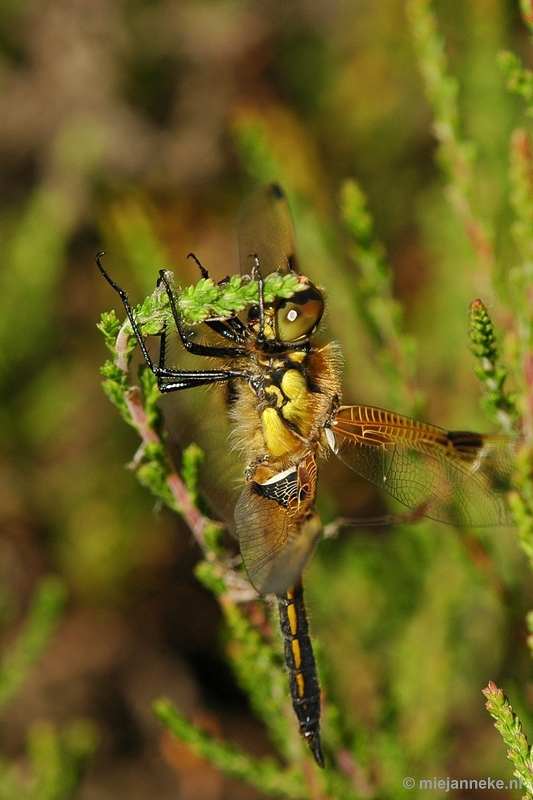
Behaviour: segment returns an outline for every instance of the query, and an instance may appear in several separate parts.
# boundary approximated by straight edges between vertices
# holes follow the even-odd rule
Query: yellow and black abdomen
[[[320,688],[316,664],[311,642],[307,617],[303,597],[303,587],[301,581],[293,589],[277,597],[280,617],[280,625],[284,643],[285,661],[289,676],[292,704],[299,722],[300,732],[307,742],[319,766],[324,767],[320,736]]]

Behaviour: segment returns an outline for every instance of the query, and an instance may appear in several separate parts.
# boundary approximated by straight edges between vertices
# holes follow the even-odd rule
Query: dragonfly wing
[[[252,255],[257,255],[263,276],[278,270],[286,274],[289,270],[297,270],[296,262],[293,224],[286,196],[277,183],[259,185],[243,203],[237,222],[237,228],[241,274],[249,275],[253,266]]]
[[[331,444],[334,451],[348,466],[407,506],[430,518],[462,527],[477,526],[508,525],[512,523],[505,495],[511,487],[514,453],[519,439],[502,436],[489,436],[463,431],[449,431],[375,407],[358,405],[341,407],[331,425]]]
[[[229,445],[231,432],[225,387],[208,386],[186,391],[166,393],[159,398],[159,405],[163,414],[165,428],[169,437],[169,448],[175,465],[181,468],[181,453],[193,442],[201,448],[205,456],[199,471],[199,488],[204,499],[217,518],[223,521],[234,536],[234,509],[243,481],[244,465]],[[198,357],[185,352],[177,339],[173,338],[168,345],[169,361],[184,369],[198,369]],[[205,326],[199,326],[198,338],[204,343],[221,343]]]
[[[289,590],[296,584],[309,560],[321,530],[321,525],[315,506],[317,471],[315,458],[311,454],[296,466],[263,480],[257,480],[264,468],[260,466],[256,471],[255,478],[247,483],[236,505],[235,520],[242,557],[250,580],[261,595],[272,594],[280,595]]]

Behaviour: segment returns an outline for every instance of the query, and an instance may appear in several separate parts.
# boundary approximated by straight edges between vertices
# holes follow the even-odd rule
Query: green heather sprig
[[[515,397],[504,390],[504,384],[508,374],[507,368],[500,363],[493,323],[484,304],[480,299],[476,299],[469,305],[469,313],[470,335],[473,353],[478,360],[478,364],[474,367],[476,375],[484,387],[486,393],[483,399],[483,404],[487,412],[499,425],[505,433],[512,433],[518,417],[515,401]]]
[[[472,302],[469,307],[470,331],[473,352],[479,361],[474,370],[485,389],[483,404],[488,413],[506,434],[515,434],[520,415],[517,406],[517,394],[506,392],[504,386],[508,371],[500,362],[492,321],[482,301],[478,299]],[[513,489],[507,497],[517,528],[519,542],[533,569],[533,488],[531,478],[533,471],[533,453],[527,432],[523,431],[526,435],[520,440],[516,449],[513,479]]]
[[[27,679],[30,671],[42,654],[55,630],[64,610],[67,598],[67,590],[62,581],[55,577],[49,577],[42,580],[34,595],[26,621],[17,639],[6,652],[0,662],[0,709],[12,700]]]
[[[517,129],[512,134],[510,157],[511,204],[515,213],[515,221],[511,229],[519,252],[519,264],[510,272],[510,280],[516,312],[515,319],[515,334],[518,347],[518,357],[522,373],[521,379],[524,385],[524,390],[520,398],[520,409],[523,415],[523,432],[530,445],[533,446],[533,285],[533,148],[530,135],[524,129]]]
[[[515,328],[516,349],[522,372],[521,377],[523,388],[518,400],[523,419],[524,444],[518,454],[515,480],[518,491],[510,500],[518,526],[521,543],[533,564],[533,493],[531,483],[531,470],[533,463],[533,315],[532,307],[533,295],[533,149],[530,135],[525,129],[519,128],[512,133],[510,145],[510,201],[515,214],[512,232],[520,257],[519,265],[510,272],[510,282],[514,295],[514,302],[517,310]],[[522,97],[526,104],[526,114],[533,116],[533,71],[523,68],[518,57],[511,53],[503,53],[500,62],[507,76],[507,88]],[[522,16],[529,28],[533,29],[530,4],[521,1]]]
[[[284,173],[280,160],[274,153],[274,144],[262,117],[248,110],[238,110],[234,115],[232,122],[232,130],[236,145],[246,166],[248,172],[255,182],[266,182],[279,179]]]
[[[515,53],[508,51],[503,51],[498,58],[499,64],[507,79],[506,87],[512,93],[522,97],[526,104],[526,112],[528,116],[533,116],[533,71],[527,68],[524,68],[521,60]],[[523,22],[529,30],[530,34],[533,34],[533,8],[530,0],[519,0],[520,9]]]
[[[506,87],[508,91],[518,96],[522,97],[526,105],[526,112],[528,116],[533,116],[533,71],[527,68],[524,68],[521,59],[515,53],[508,51],[502,51],[498,57],[498,62],[500,67],[506,78]]]
[[[522,445],[517,452],[515,460],[515,472],[513,478],[516,489],[511,492],[508,497],[510,506],[517,528],[520,545],[528,557],[531,569],[533,570],[533,489],[531,477],[533,473],[533,457],[530,444],[527,440],[523,440]]]
[[[218,318],[225,319],[244,310],[249,306],[257,303],[259,298],[258,289],[258,282],[246,276],[234,275],[221,284],[214,283],[210,278],[200,280],[196,285],[187,287],[183,292],[178,292],[178,308],[185,320],[195,324],[210,318]],[[287,274],[271,273],[265,277],[263,295],[265,303],[272,303],[276,298],[287,299],[293,296],[295,292],[301,291],[306,288],[306,284],[301,282],[296,274]]]
[[[402,305],[392,297],[392,271],[386,259],[384,248],[374,241],[374,228],[372,219],[368,211],[366,200],[360,188],[354,180],[348,180],[343,185],[341,195],[341,214],[346,227],[352,238],[352,254],[359,269],[357,284],[357,291],[362,313],[366,323],[367,330],[378,345],[383,349],[390,342],[394,342],[398,351],[398,329],[402,326],[403,318]]]
[[[245,275],[234,275],[222,282],[216,283],[210,278],[201,278],[197,284],[176,290],[173,273],[165,270],[165,277],[172,288],[178,310],[184,323],[197,324],[210,319],[226,319],[245,310],[248,306],[259,303],[258,281]],[[167,292],[161,283],[133,312],[145,336],[160,334],[165,324],[172,322]],[[275,272],[264,277],[263,295],[265,303],[272,303],[276,299],[287,299],[307,287],[295,273],[283,274]],[[117,328],[116,317],[111,312],[102,316],[102,321],[99,326],[112,350],[119,332]],[[131,329],[128,321],[123,324]],[[133,341],[130,346],[134,349]]]
[[[65,800],[72,797],[80,783],[88,763],[96,748],[97,740],[96,732],[90,722],[76,721],[68,728],[58,731],[52,723],[41,721],[33,725],[28,735],[28,751],[25,758],[12,763],[0,757],[0,800]],[[28,678],[30,672],[50,642],[64,611],[67,598],[66,585],[55,576],[42,579],[33,597],[27,618],[17,638],[6,651],[0,662],[0,708],[12,701]]]
[[[0,758],[0,800],[68,800],[76,795],[97,745],[97,732],[91,722],[81,720],[72,723],[64,730],[57,730],[53,723],[46,721],[40,721],[33,724],[29,732],[28,741],[28,751],[26,757],[12,764]]]
[[[495,720],[495,727],[500,733],[508,749],[507,756],[514,766],[513,774],[521,780],[522,788],[526,790],[524,797],[533,798],[533,768],[532,749],[528,744],[526,736],[522,731],[522,724],[517,714],[513,711],[508,699],[501,690],[491,681],[483,691],[487,699],[486,708]]]
[[[455,212],[461,221],[481,265],[491,270],[494,260],[493,246],[485,225],[475,214],[471,198],[475,149],[473,143],[461,137],[458,105],[459,85],[457,80],[449,74],[444,40],[439,31],[431,0],[408,0],[406,8],[420,70],[425,86],[426,94],[433,111],[433,130],[439,144],[438,159],[448,181],[446,193]]]
[[[531,34],[533,34],[533,8],[531,0],[519,0],[520,11],[523,21]]]
[[[252,609],[234,601],[226,590],[221,592],[220,571],[216,563],[200,562],[194,573],[201,583],[218,597],[227,626],[227,652],[239,684],[248,697],[252,709],[265,724],[271,739],[289,762],[297,762],[305,751],[305,745],[299,737],[291,715],[286,716],[286,678],[280,653],[263,634],[270,629],[264,606],[253,607],[255,619],[252,623],[251,614]]]
[[[414,339],[403,331],[403,312],[400,303],[394,298],[392,272],[383,247],[375,241],[373,221],[368,211],[365,196],[355,181],[349,179],[343,185],[340,197],[341,217],[350,236],[350,255],[359,270],[356,299],[359,314],[368,334],[377,348],[379,361],[389,381],[392,402],[398,402],[411,413],[418,415],[423,400],[415,387],[416,345]]]
[[[153,704],[154,713],[163,725],[181,741],[186,743],[197,755],[220,769],[226,775],[256,788],[262,792],[284,800],[300,800],[309,796],[301,771],[292,768],[282,770],[278,762],[272,758],[254,758],[236,746],[228,744],[203,731],[188,721],[168,700],[160,699]]]
[[[522,259],[526,273],[523,277],[531,282],[531,263],[533,257],[533,149],[530,135],[526,130],[519,128],[512,133],[510,145],[510,179],[511,185],[510,200],[516,219],[512,226],[512,233]],[[518,290],[524,290],[523,285]]]

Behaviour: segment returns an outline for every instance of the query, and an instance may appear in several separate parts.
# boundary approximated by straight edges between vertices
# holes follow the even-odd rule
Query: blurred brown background
[[[402,0],[201,1],[189,0],[2,0],[0,15],[0,366],[2,379],[0,481],[0,611],[6,652],[16,636],[40,576],[61,574],[69,588],[68,608],[46,652],[19,695],[2,711],[0,741],[5,763],[24,765],[28,730],[36,719],[51,719],[60,726],[82,717],[95,722],[101,743],[75,797],[84,800],[167,800],[178,798],[253,798],[260,794],[221,777],[163,734],[150,712],[151,700],[163,694],[211,730],[257,754],[273,752],[223,659],[217,605],[191,576],[198,553],[181,521],[159,509],[126,469],[138,443],[101,392],[99,373],[106,349],[95,326],[101,312],[119,303],[94,266],[95,252],[107,250],[106,267],[137,301],[154,286],[156,274],[148,268],[130,271],[117,230],[117,219],[140,208],[151,220],[183,285],[198,279],[196,268],[184,258],[192,249],[217,279],[236,270],[233,221],[240,202],[254,182],[274,177],[307,202],[293,211],[305,270],[329,289],[329,328],[347,353],[346,400],[390,405],[385,381],[353,312],[357,270],[347,259],[337,209],[339,186],[349,176],[360,182],[393,266],[395,293],[406,305],[406,327],[419,343],[418,387],[428,395],[425,418],[448,427],[485,429],[468,347],[466,308],[480,294],[504,325],[505,313],[446,200],[430,120]],[[486,533],[481,555],[458,534],[441,526],[400,541],[390,531],[346,532],[338,542],[327,542],[310,570],[308,593],[312,622],[331,664],[332,684],[352,726],[372,737],[394,729],[406,763],[419,770],[468,777],[511,773],[479,693],[489,678],[502,680],[527,720],[530,689],[523,617],[528,603],[523,564],[511,532]],[[509,133],[520,119],[520,106],[507,95],[495,59],[499,48],[510,48],[531,59],[516,2],[497,0],[451,0],[435,4],[453,73],[460,79],[463,132],[476,143],[478,160],[474,198],[479,214],[493,226],[501,272],[512,262],[507,182]],[[320,506],[327,521],[338,513],[379,514],[383,502],[338,464],[326,468]],[[371,765],[371,796],[397,779]],[[253,137],[264,140],[273,162],[254,159]]]

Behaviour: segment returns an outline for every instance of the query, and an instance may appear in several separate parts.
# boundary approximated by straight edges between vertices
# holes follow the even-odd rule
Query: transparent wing
[[[193,442],[201,447],[205,457],[200,469],[200,490],[209,507],[234,536],[234,509],[243,483],[244,465],[237,454],[230,446],[231,425],[228,416],[227,391],[225,386],[206,386],[184,391],[163,394],[159,400],[169,438],[169,446],[175,463],[181,465],[181,452]],[[169,354],[168,363],[185,369],[198,369],[198,357],[188,354],[174,336],[168,345]],[[198,340],[208,344],[220,344],[220,339],[203,325],[196,330]]]
[[[358,405],[341,407],[331,425],[333,436],[332,449],[348,466],[407,506],[430,518],[462,527],[513,524],[505,496],[511,485],[513,458],[519,439],[502,436],[487,436],[464,431],[449,431],[378,408]]]
[[[312,554],[316,542],[321,530],[321,524],[314,506],[316,494],[317,469],[315,459],[311,454],[297,466],[272,477],[262,484],[252,480],[245,487],[236,505],[235,518],[241,553],[250,580],[260,594],[281,594],[289,590],[296,584]]]
[[[257,255],[263,276],[279,269],[285,273],[291,270],[297,270],[292,219],[285,194],[277,183],[259,185],[243,203],[237,221],[237,231],[241,274],[249,275],[253,264],[251,256]]]

